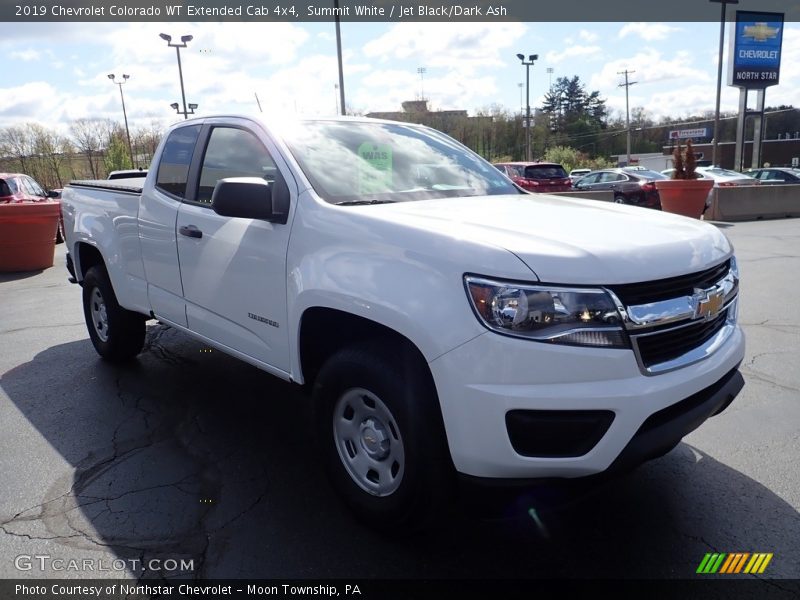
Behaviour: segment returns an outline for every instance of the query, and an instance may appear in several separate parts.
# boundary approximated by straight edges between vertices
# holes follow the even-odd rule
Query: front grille
[[[707,289],[726,276],[730,267],[730,259],[719,265],[701,272],[680,276],[641,283],[614,285],[608,286],[624,304],[628,306],[644,304],[684,296],[691,296],[696,288]]]
[[[728,308],[712,320],[698,322],[678,328],[673,328],[648,335],[639,335],[634,337],[642,363],[645,367],[649,367],[678,358],[707,341],[717,333],[726,322],[728,314]]]

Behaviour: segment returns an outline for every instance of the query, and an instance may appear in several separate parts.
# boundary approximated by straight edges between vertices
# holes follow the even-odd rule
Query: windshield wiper
[[[375,199],[371,200],[359,200],[343,201],[335,203],[335,205],[340,206],[368,205],[383,204],[394,203],[397,201],[391,200],[378,200]]]

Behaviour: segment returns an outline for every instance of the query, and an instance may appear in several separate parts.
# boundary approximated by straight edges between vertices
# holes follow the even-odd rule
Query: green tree
[[[115,132],[111,137],[104,156],[104,164],[108,172],[116,170],[129,169],[133,168],[130,158],[128,148],[121,132]]]
[[[596,147],[600,132],[605,129],[608,113],[605,103],[598,91],[588,92],[578,76],[558,78],[546,95],[540,110],[547,118],[551,135],[550,144],[565,145],[576,147]]]

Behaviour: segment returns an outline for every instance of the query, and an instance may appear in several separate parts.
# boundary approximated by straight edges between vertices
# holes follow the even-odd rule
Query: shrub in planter
[[[699,219],[705,207],[705,202],[709,191],[713,186],[713,180],[698,178],[696,171],[696,158],[690,139],[686,147],[686,151],[682,153],[680,142],[676,147],[673,153],[673,174],[671,180],[659,180],[655,182],[656,187],[659,192],[662,210],[669,212]]]

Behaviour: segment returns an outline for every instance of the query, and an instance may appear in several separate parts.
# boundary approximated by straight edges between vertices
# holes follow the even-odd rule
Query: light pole
[[[547,67],[546,72],[548,73],[549,77],[549,89],[552,90],[552,76],[554,72],[554,68],[550,67]]]
[[[420,76],[420,83],[421,87],[420,100],[425,100],[424,91],[424,76],[427,71],[426,67],[418,67],[417,72]]]
[[[717,166],[719,134],[720,111],[721,97],[721,86],[723,62],[724,32],[726,13],[726,6],[728,3],[733,4],[738,4],[738,0],[709,0],[712,2],[717,2],[721,4],[720,30],[719,40],[718,63],[716,93],[715,115],[712,145],[712,166]]]
[[[114,74],[108,74],[108,78],[119,87],[122,104],[127,141],[131,163],[134,168],[138,166],[135,162],[132,147],[129,129],[122,85],[131,77],[127,74],[122,74],[122,81],[117,82]]]
[[[188,115],[193,113],[188,113],[187,108],[182,71],[182,68],[180,56],[180,48],[187,48],[187,43],[193,39],[193,35],[185,35],[181,36],[181,44],[172,43],[172,36],[162,33],[159,36],[168,43],[168,46],[176,48],[177,59],[179,71],[179,76],[182,98],[183,112],[177,110],[178,114],[183,114],[186,120],[188,119]]]
[[[188,111],[181,111],[180,106],[176,101],[170,105],[178,114],[183,114],[187,119],[189,115],[195,114],[195,109],[197,109],[199,105],[195,103],[188,103]]]
[[[520,59],[522,65],[526,67],[526,115],[525,119],[526,135],[526,161],[531,161],[531,136],[530,132],[531,126],[530,95],[530,68],[538,58],[538,54],[530,54],[527,61],[523,54],[517,54],[517,58]]]

